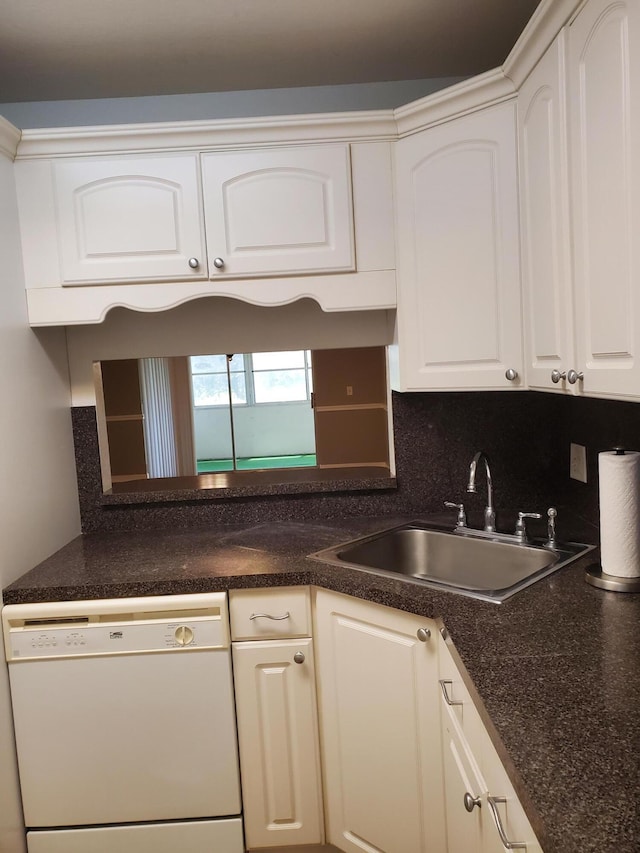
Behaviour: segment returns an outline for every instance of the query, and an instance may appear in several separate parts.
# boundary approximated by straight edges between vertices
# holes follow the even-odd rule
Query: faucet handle
[[[443,506],[450,508],[457,509],[458,511],[456,523],[456,527],[458,528],[467,527],[467,521],[464,506],[462,503],[457,503],[449,501],[445,501]]]
[[[551,548],[555,548],[556,544],[556,527],[557,509],[554,507],[550,507],[547,512],[548,526],[548,538],[546,544],[547,547]]]
[[[542,515],[540,513],[520,512],[518,514],[518,520],[515,529],[515,534],[520,542],[525,543],[529,541],[529,540],[526,528],[526,518],[542,519]]]

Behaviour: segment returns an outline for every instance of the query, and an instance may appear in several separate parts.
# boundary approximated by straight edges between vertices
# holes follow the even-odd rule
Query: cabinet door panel
[[[323,591],[317,591],[316,625],[321,695],[321,717],[324,743],[328,841],[347,853],[382,851],[386,853],[441,853],[445,846],[438,707],[434,687],[436,660],[435,641],[419,642],[415,631],[431,621]]]
[[[532,387],[557,390],[572,387],[565,382],[554,384],[551,377],[553,369],[563,372],[576,367],[573,339],[567,160],[565,95],[565,34],[561,33],[524,83],[518,95],[523,276],[528,383]]]
[[[469,794],[474,798],[481,799],[485,792],[485,787],[473,758],[451,717],[445,714],[443,718],[442,732],[443,744],[443,768],[446,797],[445,809],[446,813],[447,845],[447,853],[479,853],[482,849],[482,810],[486,804],[481,803],[468,812],[464,804],[465,795]]]
[[[325,146],[233,153],[203,154],[207,241],[211,257],[220,257],[225,264],[220,267],[211,266],[210,277],[290,274],[354,269],[352,212],[348,146]]]
[[[592,0],[583,9],[569,28],[570,76],[573,198],[577,328],[580,360],[584,367],[584,391],[614,395],[637,394],[640,387],[640,301],[637,297],[638,255],[636,235],[640,232],[640,164],[637,153],[640,143],[640,9],[637,2],[612,2],[608,0]]]
[[[522,370],[515,119],[513,103],[508,103],[452,121],[399,141],[396,156],[398,197],[397,212],[399,259],[398,328],[401,383],[402,390],[425,390],[439,388],[510,388],[521,383],[506,380],[506,369]]]
[[[316,705],[313,648],[311,638],[301,640],[255,641],[233,644],[233,654],[246,841],[249,849],[292,844],[320,844],[323,839],[322,804]],[[293,660],[296,652],[302,652],[305,660],[299,664]]]
[[[63,283],[74,284],[120,281],[205,278],[206,260],[201,222],[198,157],[190,156],[151,158],[122,158],[107,160],[62,161],[54,164],[60,250]],[[188,258],[196,258],[200,264],[192,269]]]

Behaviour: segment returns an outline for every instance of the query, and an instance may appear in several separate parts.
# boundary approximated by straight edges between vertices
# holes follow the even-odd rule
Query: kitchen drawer
[[[484,732],[484,726],[470,693],[463,680],[461,672],[441,633],[438,637],[438,658],[440,694],[442,713],[447,714],[456,722],[472,750],[476,750],[482,742],[482,736]]]
[[[311,635],[310,595],[308,587],[283,587],[279,588],[244,590],[231,590],[230,595],[230,613],[232,641],[304,637]]]

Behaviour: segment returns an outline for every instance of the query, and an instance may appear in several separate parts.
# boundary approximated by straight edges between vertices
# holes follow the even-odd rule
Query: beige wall
[[[69,407],[70,400],[64,331],[47,329],[37,335],[27,326],[12,161],[0,152],[0,399],[2,403],[0,422],[0,585],[4,587],[78,534],[80,525]],[[24,833],[17,783],[6,665],[0,663],[0,852],[19,853],[24,849]]]
[[[147,314],[118,308],[111,311],[100,325],[70,327],[67,331],[73,406],[95,405],[92,365],[93,360],[130,358],[306,349],[321,349],[385,345],[392,340],[392,319],[387,311],[326,313],[312,300],[301,300],[286,306],[270,308],[258,307],[227,298],[211,297],[190,302],[168,311]]]

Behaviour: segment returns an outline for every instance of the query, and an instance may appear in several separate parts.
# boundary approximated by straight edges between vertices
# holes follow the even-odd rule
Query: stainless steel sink
[[[348,565],[387,575],[404,576],[452,591],[487,600],[499,602],[572,561],[595,547],[578,543],[563,543],[553,548],[545,547],[543,543],[524,544],[501,541],[484,536],[476,538],[471,531],[463,534],[417,522],[413,522],[314,553],[312,558],[334,565]]]

